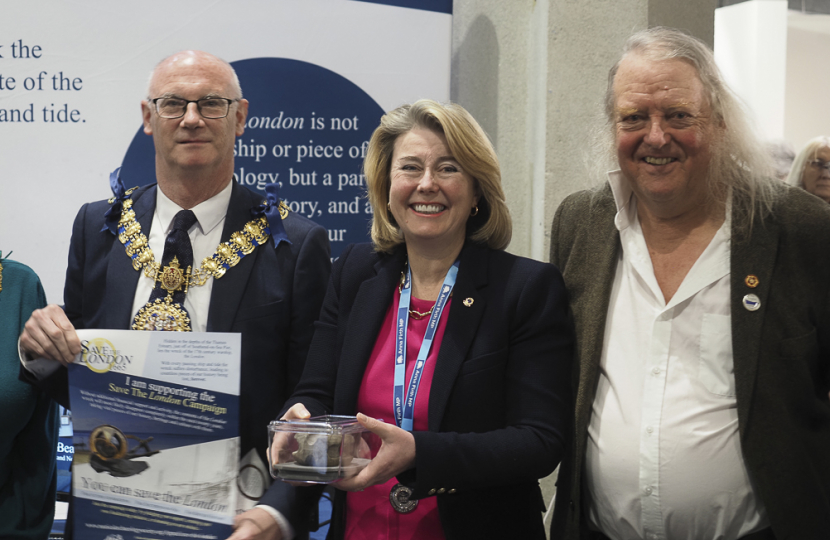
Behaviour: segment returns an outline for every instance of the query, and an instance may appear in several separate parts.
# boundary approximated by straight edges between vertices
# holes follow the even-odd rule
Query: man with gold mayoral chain
[[[232,332],[241,333],[240,422],[241,457],[256,453],[265,462],[265,425],[275,418],[300,377],[330,271],[330,252],[325,228],[291,212],[278,199],[275,185],[269,190],[267,200],[233,181],[235,138],[243,134],[248,108],[235,73],[228,63],[203,51],[181,51],[161,61],[152,72],[146,99],[141,102],[144,132],[154,138],[156,183],[125,191],[116,171],[109,180],[115,197],[82,206],[73,226],[64,296],[65,307],[50,305],[33,313],[20,338],[23,377],[33,380],[64,405],[69,406],[66,366],[81,349],[75,328]],[[267,538],[270,531],[291,529],[291,524],[306,521],[291,515],[292,501],[286,500],[286,508],[257,507],[237,517],[235,538]],[[33,362],[32,357],[50,360]]]

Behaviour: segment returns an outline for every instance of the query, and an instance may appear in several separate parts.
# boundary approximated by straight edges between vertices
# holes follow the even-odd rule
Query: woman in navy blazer
[[[464,108],[422,100],[387,113],[370,141],[365,168],[373,215],[372,243],[349,246],[336,261],[301,382],[286,406],[286,420],[330,414],[378,413],[386,422],[358,414],[360,422],[381,437],[383,444],[372,462],[356,476],[338,482],[329,538],[545,538],[542,520],[544,505],[537,480],[553,471],[563,454],[571,403],[569,385],[573,335],[562,278],[556,267],[503,252],[511,237],[511,224],[501,185],[497,157],[485,133]],[[414,425],[407,426],[407,407],[396,407],[393,375],[402,347],[406,348],[405,396],[415,388]],[[418,342],[434,321],[438,330],[428,356]],[[426,358],[420,383],[410,378],[419,352]],[[396,337],[400,326],[408,327],[408,338]]]

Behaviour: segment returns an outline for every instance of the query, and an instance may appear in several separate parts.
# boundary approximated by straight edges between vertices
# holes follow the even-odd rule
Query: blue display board
[[[61,304],[72,221],[82,204],[111,197],[107,176],[124,161],[127,169],[139,144],[149,156],[151,137],[136,133],[141,121],[140,101],[146,97],[149,73],[160,60],[178,51],[192,49],[207,51],[233,63],[240,72],[244,92],[251,103],[251,121],[237,148],[237,179],[256,189],[278,172],[284,195],[298,214],[311,215],[329,230],[334,256],[349,242],[366,240],[367,208],[354,198],[360,196],[360,158],[349,157],[348,151],[366,142],[381,113],[424,97],[446,102],[450,97],[452,23],[451,0],[218,0],[214,2],[145,0],[140,8],[113,10],[107,0],[86,0],[80,3],[50,2],[47,10],[26,2],[8,2],[0,19],[0,141],[4,150],[2,195],[10,201],[36,201],[47,220],[33,220],[31,204],[8,204],[0,214],[0,231],[15,231],[4,246],[39,273],[49,302]],[[156,178],[151,168],[133,169],[140,178],[129,186],[151,182]],[[297,150],[311,146],[311,154],[296,156]],[[334,156],[336,146],[342,146],[342,157]]]

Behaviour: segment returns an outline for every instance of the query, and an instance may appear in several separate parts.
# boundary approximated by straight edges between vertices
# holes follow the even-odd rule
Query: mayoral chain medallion
[[[166,297],[147,302],[135,315],[132,326],[132,330],[178,331],[191,331],[189,315],[181,303],[174,300],[174,293],[180,291],[186,294],[189,288],[205,285],[211,277],[219,280],[231,268],[235,266],[246,256],[252,253],[257,247],[266,243],[271,235],[268,220],[264,214],[245,224],[242,230],[233,233],[229,241],[220,243],[213,254],[203,260],[199,268],[181,268],[176,256],[165,268],[157,262],[132,208],[133,202],[129,196],[136,188],[125,191],[117,231],[118,240],[125,246],[126,254],[131,258],[133,268],[159,284],[167,292]],[[288,209],[283,201],[278,201],[279,216],[283,220],[288,214]]]

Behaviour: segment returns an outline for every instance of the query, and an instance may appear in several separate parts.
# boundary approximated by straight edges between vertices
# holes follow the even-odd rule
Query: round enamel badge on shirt
[[[747,294],[742,298],[743,306],[749,311],[754,311],[758,310],[761,306],[761,302],[758,296],[753,294]]]

